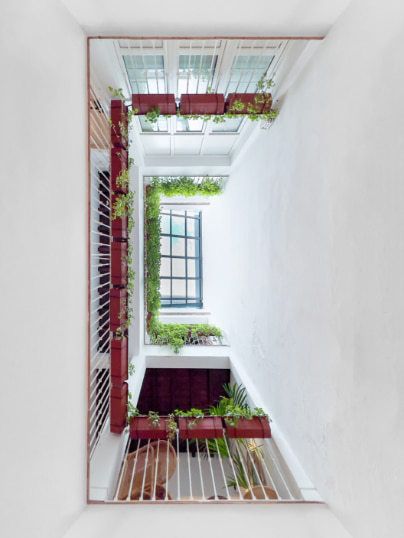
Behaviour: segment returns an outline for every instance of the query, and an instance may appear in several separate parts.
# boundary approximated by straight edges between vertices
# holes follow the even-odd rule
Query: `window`
[[[165,93],[166,89],[165,82],[164,57],[161,55],[123,55],[123,58],[131,88],[133,93],[141,94],[158,93]]]
[[[246,56],[242,55],[234,58],[231,67],[231,76],[225,93],[253,93],[256,91],[257,84],[260,79],[268,70],[275,56],[264,55],[260,56],[256,55]]]
[[[202,308],[203,304],[202,295],[202,262],[201,239],[201,212],[193,211],[180,211],[169,209],[163,209],[161,213],[161,251],[160,283],[161,303],[162,307],[185,307]]]
[[[180,55],[179,58],[178,91],[178,97],[183,93],[205,93],[212,84],[217,61],[217,55]]]

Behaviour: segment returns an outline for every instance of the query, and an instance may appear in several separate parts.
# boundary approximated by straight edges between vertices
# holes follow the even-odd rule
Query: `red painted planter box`
[[[128,237],[128,218],[127,216],[125,217],[117,217],[116,219],[112,220],[111,221],[111,234],[114,239],[127,239]]]
[[[116,184],[116,180],[120,175],[122,171],[127,170],[128,166],[128,154],[126,150],[118,147],[111,148],[111,191],[117,193],[128,193],[128,186],[123,187]]]
[[[180,108],[181,114],[186,115],[200,114],[219,115],[224,114],[225,105],[224,96],[223,94],[181,94]]]
[[[202,439],[223,438],[223,428],[222,421],[220,416],[216,416],[212,417],[206,417],[198,419],[196,423],[193,427],[188,426],[196,419],[191,417],[179,417],[179,436],[183,439]]]
[[[238,419],[237,427],[230,426],[225,423],[226,434],[230,438],[271,438],[271,431],[268,418],[264,417],[253,417],[252,419],[242,418]]]
[[[160,110],[160,114],[165,115],[176,115],[177,111],[174,94],[132,94],[132,104],[133,110],[138,109],[136,115],[144,115],[149,112],[151,112],[157,105]]]
[[[125,240],[120,242],[115,242],[111,243],[111,281],[112,285],[123,286],[127,286],[127,276],[128,264],[126,260],[128,253],[128,244]]]
[[[126,310],[127,300],[127,289],[123,288],[110,288],[110,327],[111,331],[115,332],[119,327],[123,329],[124,326],[127,320],[127,314]],[[124,314],[119,318],[119,315],[122,313]]]
[[[114,433],[122,433],[126,426],[127,407],[128,395],[128,383],[123,383],[121,387],[112,386],[110,396],[110,431]]]
[[[158,439],[163,440],[167,439],[166,422],[166,417],[160,417],[157,425],[153,427],[152,421],[147,417],[133,417],[130,422],[130,435],[131,439]]]
[[[250,93],[243,94],[239,93],[232,93],[228,95],[226,100],[225,111],[234,114],[248,114],[247,107],[251,103],[257,111],[258,114],[269,113],[271,109],[272,103],[272,98],[271,94],[267,94],[265,101],[261,103],[256,103],[255,98],[258,97],[258,98],[262,97],[262,94]],[[236,100],[241,100],[245,107],[241,110],[231,110]]]
[[[128,342],[127,338],[123,338],[119,339],[113,338],[111,341],[111,381],[114,386],[121,386],[128,377]]]
[[[124,130],[128,133],[128,117],[127,119],[128,110],[127,106],[120,100],[111,100],[111,142],[114,147],[126,148],[128,144],[127,138],[121,131],[121,126],[118,124],[121,123]]]

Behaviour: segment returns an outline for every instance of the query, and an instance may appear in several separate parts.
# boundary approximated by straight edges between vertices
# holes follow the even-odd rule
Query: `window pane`
[[[180,118],[176,117],[176,132],[202,132],[204,123],[205,123],[203,119],[192,119]]]
[[[267,70],[275,57],[266,55],[267,56],[239,56],[233,59],[233,62],[231,70],[232,74],[228,88],[226,93],[254,93],[257,87],[257,83]]]
[[[162,236],[160,239],[160,245],[161,245],[160,249],[161,255],[171,256],[170,249],[170,237],[166,237]]]
[[[172,232],[170,232],[174,235],[185,235],[185,219],[182,217],[172,217]]]
[[[182,238],[173,237],[172,240],[172,255],[175,256],[185,256],[185,240]]]
[[[172,296],[177,298],[186,296],[186,281],[184,280],[173,280],[172,283]]]
[[[187,239],[187,252],[188,256],[194,257],[198,257],[200,255],[199,252],[199,240],[193,239]]]
[[[202,275],[201,260],[199,256],[201,248],[200,238],[201,228],[201,212],[196,211],[174,210],[165,208],[161,212],[161,226],[162,230],[161,241],[161,252],[168,253],[161,257],[160,275],[161,291],[162,298],[161,305],[165,307],[191,305],[195,308],[200,308],[204,305],[201,297],[202,289],[201,279]]]
[[[217,59],[217,55],[179,55],[179,69],[178,90],[179,96],[183,93],[206,93],[207,89],[211,86],[216,65]]]
[[[169,215],[165,215],[163,214],[161,218],[161,232],[164,234],[170,234],[170,217]]]
[[[200,262],[201,261],[197,260],[188,259],[187,262],[188,277],[200,277]]]
[[[199,218],[198,220],[190,218],[187,218],[187,236],[193,236],[191,237],[199,236]]]
[[[143,132],[168,132],[168,123],[167,118],[163,117],[159,117],[156,123],[153,123],[147,120],[145,116],[138,116],[139,121]]]
[[[196,298],[199,297],[200,293],[200,281],[198,280],[188,280],[188,297],[192,298]]]
[[[162,257],[161,260],[160,272],[160,276],[164,276],[169,277],[171,276],[171,258]]]
[[[169,279],[161,279],[160,282],[160,292],[162,296],[170,297],[171,295],[171,288],[170,283],[171,285],[171,280]]]
[[[224,122],[218,123],[213,123],[212,133],[213,132],[237,132],[242,123],[244,118],[227,118]]]
[[[165,93],[164,60],[163,55],[131,55],[125,56],[124,54],[123,58],[133,93],[139,93],[143,94],[152,93]]]
[[[175,277],[184,277],[186,276],[185,271],[185,259],[172,258],[172,276]]]

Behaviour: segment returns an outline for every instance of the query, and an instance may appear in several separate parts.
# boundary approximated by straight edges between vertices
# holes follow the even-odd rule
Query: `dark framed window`
[[[203,308],[202,283],[202,238],[201,231],[202,217],[201,212],[170,209],[161,209],[161,226],[160,249],[161,256],[160,281],[161,307],[184,307]]]

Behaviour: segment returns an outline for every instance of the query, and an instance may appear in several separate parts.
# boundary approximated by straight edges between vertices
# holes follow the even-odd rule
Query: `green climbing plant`
[[[159,309],[161,305],[160,286],[160,267],[161,263],[160,246],[161,225],[160,206],[161,196],[170,197],[179,195],[186,196],[208,196],[220,194],[223,190],[223,181],[219,178],[207,177],[197,184],[192,177],[181,176],[179,177],[154,177],[146,188],[145,201],[145,231],[146,235],[145,264],[145,280],[147,312],[149,316],[148,325],[148,333],[153,344],[170,346],[174,353],[178,354],[190,336],[195,339],[202,335],[222,337],[222,331],[215,326],[204,324],[164,324],[159,321]]]

